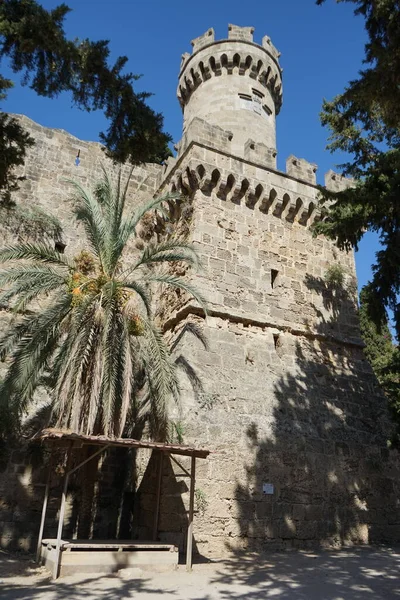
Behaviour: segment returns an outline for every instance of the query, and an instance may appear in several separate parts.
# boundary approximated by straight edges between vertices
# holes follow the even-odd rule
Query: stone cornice
[[[251,209],[258,208],[260,212],[272,215],[290,222],[295,221],[304,226],[309,226],[315,221],[321,218],[321,213],[317,205],[318,187],[295,177],[232,155],[192,140],[183,153],[165,176],[159,188],[159,192],[167,188],[191,194],[200,189],[206,195],[213,193],[223,200],[237,204],[242,204]],[[218,156],[231,159],[231,164],[235,163],[230,169],[219,165]],[[213,153],[213,159],[201,157],[208,152]],[[283,181],[288,181],[286,186]]]
[[[316,340],[324,343],[337,344],[349,347],[358,348],[364,348],[365,344],[360,340],[338,336],[332,334],[328,335],[307,329],[278,324],[275,322],[251,318],[236,314],[226,311],[218,311],[208,308],[208,316],[225,320],[235,323],[242,324],[246,327],[253,327],[268,331],[286,333],[298,337],[303,337],[312,340]],[[197,305],[188,304],[180,309],[163,324],[163,331],[166,332],[172,330],[180,323],[191,315],[199,316],[206,318],[204,311]]]

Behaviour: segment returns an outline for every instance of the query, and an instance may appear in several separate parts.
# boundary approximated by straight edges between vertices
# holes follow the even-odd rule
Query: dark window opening
[[[254,95],[260,97],[258,98],[263,98],[264,96],[264,94],[255,89],[252,89],[252,91]]]
[[[279,346],[280,345],[279,338],[280,337],[279,334],[273,334],[274,344],[275,349],[277,349]]]
[[[66,245],[64,242],[60,241],[56,241],[55,244],[55,250],[59,253],[63,254],[66,247]]]
[[[279,273],[279,271],[274,269],[271,269],[271,288],[273,289],[275,286],[277,282],[277,278]]]

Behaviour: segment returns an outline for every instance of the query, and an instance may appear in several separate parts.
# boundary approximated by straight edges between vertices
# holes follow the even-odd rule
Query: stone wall
[[[162,189],[181,189],[194,209],[190,220],[191,236],[204,266],[192,279],[208,300],[209,316],[188,298],[176,303],[176,311],[165,324],[171,340],[178,340],[175,350],[178,363],[184,367],[182,378],[183,397],[180,409],[172,408],[172,418],[181,423],[185,443],[204,445],[212,451],[208,461],[200,462],[196,489],[201,500],[195,520],[195,538],[198,551],[211,557],[242,549],[291,548],[397,541],[400,534],[399,485],[400,465],[398,451],[386,448],[391,426],[386,403],[364,354],[358,325],[354,254],[340,251],[324,237],[313,237],[310,225],[320,217],[314,165],[292,156],[288,160],[286,174],[229,153],[219,145],[222,133],[204,138],[204,129],[199,128],[199,138],[182,145],[174,166],[167,172]],[[163,529],[161,539],[175,540],[184,547],[185,519],[176,507],[177,489],[171,491],[171,475],[164,472],[165,495],[161,507]],[[207,348],[190,336],[190,321],[201,327],[209,343]],[[344,273],[343,286],[331,285],[328,269],[333,265]],[[327,185],[340,190],[352,183],[329,172]],[[270,493],[263,494],[264,483]]]
[[[66,246],[64,251],[70,256],[76,254],[82,246],[82,232],[75,224],[72,212],[72,197],[74,190],[67,178],[89,188],[100,178],[104,167],[116,177],[118,169],[106,157],[99,143],[81,141],[63,130],[53,130],[42,126],[23,116],[16,117],[35,140],[35,144],[28,152],[25,164],[17,173],[25,178],[20,184],[20,189],[13,196],[18,210],[24,211],[36,207],[57,217],[62,226],[62,240]],[[0,546],[34,550],[39,528],[41,509],[47,470],[31,457],[35,449],[23,442],[18,449],[0,448]],[[157,182],[164,168],[158,165],[147,164],[135,167],[132,173],[128,196],[128,208],[133,208],[140,202],[151,199],[157,187]],[[32,232],[18,224],[18,212],[1,209],[0,234],[2,245],[31,238]],[[110,528],[109,493],[104,492],[102,517],[97,516],[97,531],[105,537]],[[49,514],[47,534],[54,534],[54,519],[58,511],[61,491],[57,482]],[[0,307],[0,327],[4,331],[9,321],[9,313]],[[131,168],[127,164],[122,171],[123,179],[128,177]],[[7,366],[0,361],[0,377]],[[79,167],[74,163],[79,152]],[[111,469],[115,473],[115,463]],[[69,505],[71,511],[72,496]]]
[[[134,169],[131,186],[133,204],[143,196],[178,190],[186,198],[176,219],[196,246],[202,262],[202,270],[189,276],[208,301],[208,316],[188,295],[164,294],[162,304],[165,332],[181,370],[182,405],[171,407],[171,420],[180,424],[185,442],[210,449],[210,459],[198,462],[196,499],[195,541],[198,552],[213,557],[237,550],[340,545],[349,543],[394,542],[400,538],[399,476],[400,466],[398,451],[386,448],[390,427],[387,405],[364,355],[358,324],[353,253],[340,252],[330,241],[312,235],[311,226],[320,216],[314,163],[290,156],[284,173],[276,170],[275,112],[267,118],[236,104],[240,84],[266,90],[277,113],[282,100],[276,50],[267,36],[259,47],[252,40],[252,29],[230,26],[228,41],[214,42],[212,29],[193,42],[194,55],[184,54],[179,92],[187,123],[176,156],[164,166],[146,165]],[[64,132],[47,130],[22,117],[23,122],[38,141],[25,162],[26,179],[15,199],[24,206],[33,203],[57,214],[63,225],[67,253],[80,247],[80,235],[73,224],[67,199],[71,189],[61,178],[71,176],[85,184],[98,174],[105,157],[99,145],[82,142]],[[177,466],[165,461],[160,518],[160,539],[176,542],[184,550],[187,522],[187,481],[176,477]],[[138,484],[131,533],[145,538],[152,534],[155,473],[147,453],[143,453],[136,463],[135,480]],[[32,489],[32,472],[13,458],[0,479],[4,496],[15,490],[4,505],[8,516],[3,543],[19,538],[18,495],[22,485]],[[353,183],[330,171],[326,177],[326,187],[337,192]],[[192,322],[203,331],[207,344],[191,336]],[[344,275],[341,286],[328,277],[332,266]],[[263,59],[276,66],[263,76]],[[233,56],[236,47],[249,49],[250,62],[245,51]],[[222,104],[227,110],[226,120],[218,118]],[[111,518],[107,517],[98,531],[104,533]],[[13,487],[8,482],[14,476],[20,482]],[[80,166],[74,164],[80,149]],[[230,103],[220,100],[231,94]]]
[[[18,175],[25,178],[20,184],[20,189],[13,195],[19,207],[37,207],[56,216],[63,224],[63,238],[66,244],[66,250],[76,252],[80,246],[81,233],[76,227],[72,213],[72,197],[75,189],[67,180],[72,180],[89,189],[102,177],[102,167],[106,167],[115,177],[119,169],[108,159],[99,143],[82,141],[62,130],[55,130],[44,127],[21,115],[15,115],[23,126],[35,140],[35,145],[28,150],[25,165],[18,170]],[[157,182],[163,169],[160,165],[146,164],[133,168],[129,192],[131,206],[152,197],[157,186]],[[1,234],[6,240],[15,238],[16,232],[7,227],[1,227]],[[122,180],[127,178],[132,168],[126,164],[122,169]],[[79,152],[79,167],[75,164]]]

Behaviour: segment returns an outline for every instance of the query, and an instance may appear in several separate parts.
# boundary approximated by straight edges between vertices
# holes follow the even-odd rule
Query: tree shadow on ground
[[[219,569],[212,581],[220,590],[220,598],[226,600],[263,600],[270,597],[278,597],[283,600],[364,600],[369,597],[379,600],[393,600],[400,596],[400,587],[398,577],[400,562],[400,555],[387,550],[356,549],[336,552],[322,552],[315,554],[308,552],[296,552],[274,553],[262,557],[254,555],[239,555],[225,564],[223,569]],[[207,600],[200,596],[197,600]]]
[[[103,600],[151,598],[161,597],[190,600],[261,600],[278,597],[284,600],[362,600],[369,598],[376,600],[394,600],[400,596],[400,588],[398,576],[400,564],[400,554],[387,549],[357,549],[338,552],[300,552],[272,553],[268,555],[238,554],[231,560],[195,567],[191,574],[181,570],[176,572],[146,573],[133,570],[113,575],[83,575],[67,578],[61,578],[55,582],[28,567],[21,567],[19,561],[10,561],[2,564],[8,569],[1,585],[2,599],[7,600],[49,600],[53,598],[74,600],[103,598]],[[0,577],[5,575],[0,565]]]

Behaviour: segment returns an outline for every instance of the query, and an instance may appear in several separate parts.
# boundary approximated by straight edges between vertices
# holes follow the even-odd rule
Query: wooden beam
[[[157,482],[156,499],[156,503],[154,519],[153,534],[153,540],[155,541],[157,540],[159,520],[160,505],[161,493],[162,482],[163,468],[163,459],[164,453],[159,451],[158,473]]]
[[[171,455],[170,454],[170,459],[183,471],[184,475],[180,474],[175,474],[178,475],[181,477],[191,477],[191,475],[189,471],[183,467],[183,465]]]
[[[60,509],[56,543],[55,554],[55,558],[53,568],[53,579],[57,579],[59,572],[59,567],[61,547],[61,541],[63,526],[65,511],[66,499],[68,486],[69,476],[69,468],[71,457],[72,451],[71,447],[68,452],[66,471],[63,489]]]
[[[193,540],[193,525],[194,505],[195,483],[195,462],[196,458],[193,454],[191,458],[190,485],[189,512],[187,539],[186,566],[186,568],[189,572],[192,568]]]
[[[42,510],[41,519],[38,537],[36,558],[36,562],[39,563],[41,556],[41,548],[43,536],[45,520],[47,509],[48,500],[50,485],[51,476],[51,472],[53,464],[53,454],[50,454],[48,469],[49,469],[46,483],[43,503]]]

